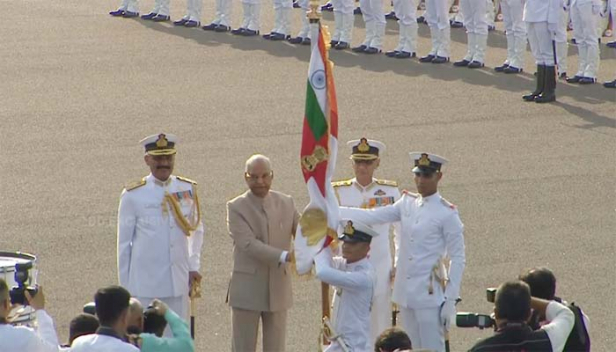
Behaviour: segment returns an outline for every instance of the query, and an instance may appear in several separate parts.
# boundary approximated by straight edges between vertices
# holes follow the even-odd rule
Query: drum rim
[[[0,251],[0,258],[12,258],[28,260],[34,263],[36,262],[36,256],[32,254],[18,251],[12,252]],[[8,266],[4,267],[0,266],[0,272],[5,273],[11,273],[15,272],[15,267],[14,265],[12,266]]]

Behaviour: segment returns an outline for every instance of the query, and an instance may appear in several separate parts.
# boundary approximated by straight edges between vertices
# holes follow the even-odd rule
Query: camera
[[[17,284],[18,285],[11,288],[10,295],[10,299],[12,304],[28,305],[28,303],[25,296],[25,292],[28,291],[31,296],[35,296],[39,290],[35,287],[28,286],[26,284],[29,280],[29,270],[32,269],[32,262],[28,262],[26,263],[17,263],[15,266],[15,273],[14,277]]]
[[[456,313],[456,326],[464,328],[472,327],[476,327],[480,329],[491,328],[495,328],[495,320],[491,316],[482,314],[464,312]]]
[[[487,288],[486,291],[486,298],[489,303],[495,303],[495,300],[497,288]]]

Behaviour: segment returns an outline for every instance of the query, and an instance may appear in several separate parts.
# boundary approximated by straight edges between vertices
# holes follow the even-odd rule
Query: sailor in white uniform
[[[369,251],[372,238],[379,235],[368,226],[356,221],[347,219],[340,222],[344,232],[340,238],[343,242],[342,247],[342,257],[334,257],[329,246],[315,256],[316,274],[319,280],[335,287],[335,293],[339,298],[339,303],[332,315],[334,321],[332,334],[340,337],[334,340],[325,351],[330,352],[348,351],[353,352],[372,352],[372,345],[370,341],[370,312],[372,304],[373,292],[376,280],[376,275],[367,257]]]
[[[340,205],[344,206],[368,209],[394,204],[401,196],[396,182],[392,181],[374,178],[374,172],[379,166],[382,154],[385,150],[385,145],[381,142],[363,138],[350,141],[346,144],[351,147],[351,156],[355,177],[351,179],[332,183]],[[399,230],[399,223],[391,224],[387,223],[371,226],[380,235],[372,241],[368,258],[374,268],[377,275],[377,282],[375,287],[373,308],[371,314],[371,332],[370,339],[372,346],[380,333],[391,326],[391,314],[392,310],[391,293],[391,278],[394,262],[390,234],[393,230],[394,238],[398,240]]]
[[[145,159],[152,173],[133,185],[126,187],[122,193],[118,212],[118,246],[117,250],[119,283],[144,305],[148,304],[155,298],[162,300],[183,319],[188,320],[189,292],[192,285],[198,285],[201,279],[200,271],[200,257],[204,233],[195,182],[186,178],[172,175],[176,150],[177,137],[163,133],[145,138],[142,142],[146,153]]]
[[[415,166],[413,170],[415,183],[419,194],[405,192],[400,200],[393,205],[369,210],[341,207],[340,212],[341,216],[357,219],[368,225],[401,221],[401,239],[394,283],[393,300],[400,308],[402,326],[411,339],[414,348],[427,349],[443,352],[445,348],[445,331],[449,330],[452,318],[455,314],[455,303],[459,297],[462,277],[465,265],[465,253],[463,227],[456,207],[444,199],[438,192],[438,183],[442,177],[441,166],[446,163],[446,159],[430,153],[411,153],[411,158]]]

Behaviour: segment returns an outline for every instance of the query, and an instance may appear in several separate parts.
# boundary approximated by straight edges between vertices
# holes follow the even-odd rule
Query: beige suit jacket
[[[250,190],[227,203],[227,224],[230,235],[234,242],[234,264],[228,291],[228,301],[231,307],[255,311],[272,312],[289,309],[292,304],[291,272],[285,263],[280,264],[281,252],[290,250],[291,242],[298,224],[299,214],[291,197],[276,191],[270,191],[266,197],[260,198],[254,195]]]

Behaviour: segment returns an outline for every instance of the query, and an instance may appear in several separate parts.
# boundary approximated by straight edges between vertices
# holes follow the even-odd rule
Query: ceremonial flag
[[[319,21],[317,30],[313,31],[312,41],[313,43],[308,74],[305,113],[303,128],[301,152],[301,167],[308,190],[310,201],[300,221],[295,238],[294,247],[297,272],[301,275],[308,273],[311,269],[314,256],[324,247],[329,245],[336,236],[339,219],[338,203],[331,182],[335,167],[338,145],[338,125],[337,106],[332,69],[334,65],[329,60],[326,46],[329,42],[327,30],[321,26]]]

